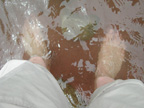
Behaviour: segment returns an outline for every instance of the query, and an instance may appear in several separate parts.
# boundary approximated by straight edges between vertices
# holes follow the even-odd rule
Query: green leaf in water
[[[81,40],[85,40],[83,41],[89,40],[93,37],[96,31],[94,30],[94,26],[98,25],[96,23],[96,22],[93,24],[89,24],[84,27],[81,27],[80,31],[82,31],[82,33],[75,37],[74,40],[77,38],[79,38]]]
[[[62,33],[67,32],[68,32],[67,26],[66,28],[62,28]]]
[[[78,39],[86,41],[86,40],[90,40],[94,35],[96,33],[96,29],[95,31],[94,28],[97,24],[96,22],[93,24],[90,23],[84,27],[80,27],[82,28],[79,30],[83,32],[81,33],[72,39],[74,40],[78,40]],[[66,27],[64,28],[62,28],[62,33],[68,32],[68,28]]]

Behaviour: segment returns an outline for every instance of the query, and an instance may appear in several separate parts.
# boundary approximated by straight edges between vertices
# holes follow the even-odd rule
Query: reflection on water
[[[118,30],[120,35],[126,46],[125,51],[125,62],[123,62],[122,68],[116,78],[128,79],[126,78],[134,78],[142,80],[144,82],[144,30],[144,0],[79,0],[16,0],[2,0],[0,3],[0,65],[0,69],[8,60],[15,59],[21,59],[26,58],[23,45],[21,39],[26,33],[23,32],[23,28],[27,19],[30,19],[33,15],[38,22],[36,26],[40,28],[40,31],[43,38],[41,41],[45,42],[48,50],[52,52],[52,60],[51,71],[54,76],[58,79],[63,79],[62,83],[68,82],[69,89],[73,89],[73,90],[80,98],[79,98],[83,106],[88,102],[90,96],[94,89],[94,73],[97,66],[98,54],[106,32],[107,28],[111,27],[114,29]],[[68,81],[70,77],[74,79],[72,81]],[[78,90],[83,91],[77,93]]]

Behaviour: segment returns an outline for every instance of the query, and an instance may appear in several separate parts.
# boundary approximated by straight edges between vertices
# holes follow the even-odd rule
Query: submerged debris
[[[72,39],[76,40],[79,39],[81,40],[85,40],[83,41],[91,39],[94,35],[96,32],[96,30],[94,30],[94,26],[98,25],[96,23],[94,24],[89,24],[84,27],[80,27],[82,28],[79,30],[83,32]]]
[[[68,40],[72,40],[76,41],[79,40],[83,40],[85,41],[91,39],[94,35],[98,29],[99,17],[98,18],[96,14],[90,14],[88,13],[86,8],[83,6],[76,8],[75,10],[72,8],[73,6],[69,7],[66,7],[62,9],[60,14],[61,22],[61,27],[62,33],[65,39]]]
[[[68,102],[69,102],[71,107],[74,108],[81,108],[86,107],[89,99],[90,98],[86,97],[85,92],[83,90],[79,90],[79,91],[74,89],[69,83],[68,84],[66,80],[65,82],[62,78],[59,78],[58,81],[59,84],[64,93],[68,100]],[[82,92],[84,93],[81,93]]]

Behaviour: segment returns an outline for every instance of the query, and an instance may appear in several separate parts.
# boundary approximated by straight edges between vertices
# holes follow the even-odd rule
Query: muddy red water
[[[12,59],[29,59],[24,53],[24,49],[22,43],[21,44],[22,29],[26,19],[32,16],[36,16],[40,28],[48,47],[48,48],[52,55],[51,72],[55,77],[57,79],[61,78],[65,81],[72,79],[69,83],[76,90],[80,88],[84,91],[91,91],[86,94],[89,95],[94,92],[94,74],[97,67],[98,56],[105,34],[106,29],[110,27],[114,29],[119,31],[120,36],[124,42],[126,47],[125,50],[125,59],[123,63],[120,71],[116,78],[117,79],[123,79],[134,78],[139,79],[144,82],[144,0],[40,0],[2,0],[0,3],[0,64],[1,68],[8,61]],[[94,29],[95,32],[92,34],[91,38],[84,40],[79,39],[75,41],[72,39],[79,32],[76,30],[72,30],[72,28],[79,29],[78,26],[85,26],[95,21],[97,23]],[[64,34],[62,28],[66,28],[64,27],[70,28]]]

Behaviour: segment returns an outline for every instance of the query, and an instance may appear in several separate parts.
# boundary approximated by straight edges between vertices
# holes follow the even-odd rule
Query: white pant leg
[[[91,101],[89,107],[90,108],[144,108],[144,85],[141,81],[134,79],[130,79],[128,80],[117,80],[111,83],[105,85],[97,89],[92,96]]]
[[[24,63],[27,61],[24,60],[11,60],[7,62],[0,71],[0,78],[7,74],[8,73],[12,70]]]
[[[14,60],[9,62],[2,68],[1,72],[0,85],[0,107],[3,106],[3,108],[9,108],[7,107],[9,104],[9,107],[14,106],[19,108],[23,107],[30,108],[69,108],[69,104],[65,96],[58,83],[50,72],[45,68],[37,64],[34,64],[28,61],[24,61],[20,60],[16,61]]]

